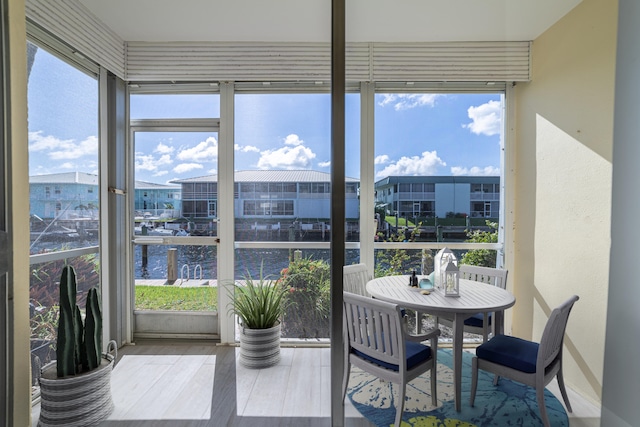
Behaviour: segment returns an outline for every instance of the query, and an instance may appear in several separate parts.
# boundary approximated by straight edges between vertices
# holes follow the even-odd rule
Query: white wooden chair
[[[367,265],[363,263],[348,265],[343,267],[343,291],[365,296],[370,296],[366,291],[366,285],[369,280],[371,280]]]
[[[544,329],[540,343],[525,340],[512,336],[498,335],[476,348],[476,355],[472,360],[472,378],[470,404],[474,406],[479,369],[495,374],[494,385],[498,382],[499,377],[509,378],[535,388],[540,414],[545,427],[550,427],[544,400],[544,387],[556,377],[564,401],[568,411],[573,412],[564,385],[562,366],[563,341],[569,315],[574,304],[580,297],[574,295],[553,310]]]
[[[485,283],[506,289],[508,270],[494,268],[462,264],[459,266],[460,274],[460,278]],[[496,329],[493,313],[484,313],[477,313],[464,320],[464,331],[470,333],[482,335],[483,342],[487,342],[490,327],[494,336]],[[438,317],[436,320],[438,323],[449,327],[453,327],[452,319]]]
[[[395,426],[401,426],[407,383],[424,373],[430,371],[431,398],[433,406],[437,406],[437,346],[440,329],[434,329],[425,334],[417,335],[409,334],[402,318],[401,309],[398,305],[344,291],[343,307],[346,331],[345,336],[345,375],[343,379],[343,402],[346,395],[351,364],[384,380],[399,384],[399,390],[396,411]],[[430,347],[420,343],[430,339]]]

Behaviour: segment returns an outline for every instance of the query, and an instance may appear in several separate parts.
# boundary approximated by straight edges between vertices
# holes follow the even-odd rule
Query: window
[[[330,184],[326,183],[312,183],[312,192],[315,193],[319,194],[330,193]]]
[[[253,183],[243,183],[241,184],[240,185],[240,193],[241,191],[243,197],[248,198],[252,198],[254,197],[255,189],[255,184]]]
[[[311,192],[311,184],[309,183],[300,183],[299,186],[299,193],[304,194],[312,193]]]
[[[247,89],[238,83],[234,103],[234,118],[235,160],[236,180],[242,182],[243,176],[264,178],[255,181],[255,196],[243,191],[236,207],[236,272],[251,271],[255,276],[264,260],[264,274],[284,279],[282,272],[302,268],[292,257],[297,253],[302,258],[300,263],[318,269],[304,277],[318,279],[310,281],[302,278],[308,270],[294,276],[301,278],[297,283],[291,275],[284,282],[293,289],[295,312],[288,313],[282,332],[283,338],[329,338],[328,310],[329,275],[321,272],[329,272],[330,251],[322,248],[329,238],[331,161],[330,142],[330,115],[331,101],[329,92],[317,93],[317,87],[312,87],[314,93],[294,92],[289,88],[284,93]],[[347,94],[347,131],[346,155],[349,159],[346,175],[359,180],[359,95]],[[355,222],[359,216],[357,184],[351,182],[345,187],[348,195],[345,215]],[[357,260],[358,250],[348,250],[349,263]],[[356,240],[359,233],[350,233],[348,238]],[[273,241],[286,245],[274,248]],[[305,242],[304,249],[300,248],[299,242]],[[310,294],[314,299],[304,300]]]
[[[30,203],[31,214],[41,218],[45,223],[32,223],[33,240],[31,247],[31,254],[53,249],[85,247],[98,244],[97,235],[88,240],[76,238],[73,232],[77,227],[77,217],[84,215],[89,205],[98,206],[98,200],[95,171],[98,166],[98,83],[95,75],[88,75],[39,47],[29,44],[36,52],[28,79],[29,147]],[[57,214],[46,208],[47,204],[41,201],[42,193],[38,193],[38,185],[34,180],[44,184],[44,199],[50,199],[52,190]],[[92,224],[86,224],[86,229],[97,229],[97,217]],[[67,234],[53,235],[53,231],[70,230]]]
[[[256,197],[263,198],[268,198],[269,194],[269,184],[267,183],[256,183],[255,186]]]
[[[376,194],[387,194],[387,198],[379,196],[376,200],[376,214],[384,221],[378,230],[384,230],[378,241],[394,241],[398,240],[434,242],[440,241],[465,242],[468,229],[486,227],[483,221],[467,222],[465,217],[494,218],[500,213],[499,199],[501,154],[503,127],[504,92],[487,92],[485,87],[478,86],[477,92],[430,92],[426,86],[422,91],[411,92],[377,89],[374,114],[375,160],[375,182],[381,183]],[[402,274],[411,269],[420,267],[420,250],[406,250],[407,258],[396,265],[388,262],[390,251],[376,250],[376,270],[385,274]],[[408,235],[403,227],[408,227]]]
[[[293,208],[295,203],[291,200],[271,201],[266,202],[261,200],[245,200],[243,204],[243,215],[248,216],[292,216],[294,212]]]
[[[58,293],[58,286],[63,265],[74,266],[79,279],[78,299],[92,287],[100,284],[100,268],[97,250],[99,243],[99,228],[97,179],[98,161],[98,81],[95,75],[90,75],[71,65],[74,59],[64,61],[32,43],[28,43],[28,49],[36,54],[30,58],[28,81],[28,107],[30,202],[30,254],[31,352],[43,365],[55,358]],[[84,311],[84,303],[79,306]]]

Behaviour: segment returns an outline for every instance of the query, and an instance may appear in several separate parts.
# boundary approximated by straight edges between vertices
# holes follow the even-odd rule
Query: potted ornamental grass
[[[229,290],[229,311],[237,315],[240,326],[240,355],[239,360],[242,365],[249,368],[264,368],[277,364],[280,359],[280,341],[281,321],[287,302],[287,289],[278,282],[263,275],[263,268],[261,263],[259,276],[256,280],[248,272],[242,281],[234,283]]]
[[[109,416],[114,407],[111,395],[111,373],[115,362],[116,342],[110,341],[106,354],[102,352],[102,313],[100,305],[100,293],[96,287],[91,288],[87,295],[84,319],[76,301],[77,286],[75,270],[70,266],[65,266],[61,274],[58,328],[56,347],[56,359],[43,367],[39,381],[40,385],[41,408],[38,426],[87,426],[96,425]]]

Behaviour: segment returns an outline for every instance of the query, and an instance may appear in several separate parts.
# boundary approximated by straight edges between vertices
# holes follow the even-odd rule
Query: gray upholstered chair
[[[366,291],[366,284],[371,278],[366,264],[362,263],[349,265],[343,267],[343,291],[365,296],[370,296]]]
[[[399,390],[396,411],[395,425],[400,427],[404,405],[407,383],[425,372],[430,371],[430,378],[432,405],[437,406],[437,345],[440,329],[434,329],[422,335],[412,335],[407,332],[405,323],[402,318],[401,309],[398,305],[344,291],[345,341],[345,375],[343,379],[343,402],[346,394],[351,365],[357,366],[364,371],[384,380],[399,384]],[[430,346],[420,343],[430,339]]]
[[[563,341],[569,314],[574,304],[580,297],[574,295],[552,311],[544,329],[540,343],[530,341],[511,336],[498,335],[476,348],[476,355],[472,360],[472,378],[470,403],[473,407],[476,393],[479,369],[495,374],[494,384],[497,384],[499,377],[509,378],[535,388],[540,414],[545,427],[550,427],[544,400],[544,390],[546,385],[556,377],[564,401],[568,411],[572,412],[571,406],[565,388],[562,369]]]
[[[505,289],[506,289],[508,270],[495,268],[462,264],[459,266],[460,278],[485,283]],[[464,331],[470,333],[482,335],[484,343],[487,341],[490,329],[495,336],[496,326],[493,321],[493,313],[477,313],[464,320]],[[452,319],[438,317],[437,323],[450,327],[453,325]]]

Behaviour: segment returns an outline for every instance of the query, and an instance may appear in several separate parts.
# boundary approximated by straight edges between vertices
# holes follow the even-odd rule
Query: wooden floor
[[[244,368],[237,363],[237,348],[212,344],[144,342],[118,350],[118,362],[113,371],[112,386],[115,410],[101,426],[135,427],[140,426],[168,427],[241,426],[330,426],[330,348],[301,348],[283,347],[280,364],[267,369],[253,370]],[[599,411],[574,393],[569,394],[574,411],[570,416],[571,426],[599,427]],[[345,426],[372,426],[345,399]],[[34,408],[33,425],[37,424],[39,409],[37,404]]]

